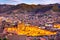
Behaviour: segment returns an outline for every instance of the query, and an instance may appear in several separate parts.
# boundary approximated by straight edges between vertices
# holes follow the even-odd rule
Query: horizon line
[[[51,5],[49,4],[41,4],[29,3],[22,3],[14,4],[4,3],[0,3],[0,5],[14,5],[23,4],[34,5]],[[53,4],[60,4],[60,3],[50,3]]]

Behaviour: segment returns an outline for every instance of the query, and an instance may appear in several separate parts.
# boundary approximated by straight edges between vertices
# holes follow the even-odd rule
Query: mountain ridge
[[[21,3],[23,4],[14,5],[10,5],[4,4],[6,5],[0,5],[0,13],[4,13],[4,12],[17,10],[27,11],[30,12],[28,11],[33,12],[40,11],[41,12],[45,12],[49,10],[53,10],[55,12],[60,12],[60,4],[56,4],[44,5],[33,5],[25,4]]]

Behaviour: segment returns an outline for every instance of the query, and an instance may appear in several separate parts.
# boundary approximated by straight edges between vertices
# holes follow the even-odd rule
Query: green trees
[[[2,38],[4,39],[0,38],[0,40],[9,40],[6,38]]]
[[[0,39],[1,40],[1,37]]]
[[[7,38],[3,38],[3,40],[9,40]]]

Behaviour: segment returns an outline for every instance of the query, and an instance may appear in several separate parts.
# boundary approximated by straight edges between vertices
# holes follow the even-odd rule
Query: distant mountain
[[[26,4],[22,3],[22,4],[15,5],[11,5],[3,4],[5,5],[0,5],[0,13],[9,12],[14,12],[12,11],[17,10],[17,12],[21,12],[24,11],[37,13],[40,12],[45,12],[51,10],[53,10],[55,12],[60,12],[60,4],[56,4],[44,5],[32,5],[34,4],[30,5]]]
[[[9,9],[15,5],[11,5],[3,4],[4,5],[0,5],[0,13],[7,12],[5,11],[11,10]]]

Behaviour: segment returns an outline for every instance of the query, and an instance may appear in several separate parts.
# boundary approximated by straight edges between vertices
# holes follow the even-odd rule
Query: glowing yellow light
[[[34,36],[47,35],[52,35],[56,34],[56,32],[52,32],[47,30],[44,30],[38,27],[39,26],[35,27],[37,26],[25,25],[24,23],[20,23],[20,25],[19,23],[17,28],[14,27],[10,28],[6,28],[7,32],[11,32],[15,31],[17,35],[23,35],[30,36]]]

